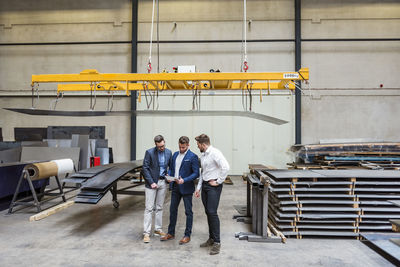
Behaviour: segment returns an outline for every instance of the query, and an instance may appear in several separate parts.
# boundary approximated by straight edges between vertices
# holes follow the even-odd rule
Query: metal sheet
[[[281,170],[264,170],[264,173],[268,174],[272,178],[278,179],[301,178],[355,178],[381,179],[384,178],[393,179],[400,179],[400,172],[396,170],[365,170],[361,169],[353,170],[296,170],[289,170],[283,169]]]
[[[113,167],[97,175],[95,179],[93,178],[84,183],[82,187],[84,189],[104,189],[124,175],[130,171],[137,167],[133,164],[126,164],[125,166]]]
[[[85,169],[81,170],[79,170],[76,174],[78,177],[80,174],[85,175],[92,175],[91,177],[100,173],[106,170],[111,168],[113,165],[114,164],[110,164],[106,165],[102,165]],[[75,174],[74,175],[75,177]]]
[[[295,188],[272,188],[271,191],[274,192],[286,192],[290,191],[301,192],[345,192],[352,191],[350,190],[352,189],[343,187],[341,188],[310,188],[306,187],[300,188],[302,187],[297,187]],[[365,191],[367,191],[366,189]]]
[[[288,194],[284,194],[280,195],[281,194],[275,194],[275,197],[280,198],[291,198],[295,197],[300,198],[320,198],[324,199],[327,198],[331,199],[334,198],[338,198],[351,199],[357,197],[356,195],[344,194],[296,194],[296,196]]]
[[[109,164],[109,149],[107,148],[100,148],[96,147],[95,157],[100,157],[101,165],[104,165]]]
[[[391,201],[387,201],[389,202],[399,207],[400,207],[400,200],[389,200]]]
[[[400,234],[396,234],[392,233],[388,234],[384,233],[370,233],[366,234],[361,234],[362,237],[366,239],[366,242],[370,244],[372,249],[373,249],[389,260],[394,264],[398,266],[400,265],[400,251],[399,246],[389,240],[392,239],[396,239],[400,238]]]
[[[91,204],[96,204],[100,201],[102,197],[100,198],[94,198],[96,199],[88,198],[81,198],[77,197],[76,199],[75,197],[75,203]]]
[[[301,205],[315,204],[319,205],[323,204],[336,205],[351,205],[361,203],[357,201],[345,200],[304,200],[300,200],[298,201],[280,201],[279,204],[282,205],[292,205],[303,204]]]
[[[283,169],[281,170],[274,170],[262,171],[266,174],[272,178],[278,179],[297,178],[323,178],[327,176],[320,174],[314,172],[310,170],[289,170]]]
[[[33,161],[31,160],[40,161],[45,161],[61,159],[70,158],[73,160],[75,166],[77,166],[79,158],[79,148],[52,147],[23,147],[21,154],[21,161]]]
[[[48,145],[48,147],[73,147],[71,146],[72,140],[70,139],[47,139],[43,140],[46,141]]]
[[[15,127],[14,130],[14,137],[15,141],[42,141],[42,140],[47,138],[47,128],[43,128],[23,127]]]
[[[351,231],[347,232],[335,231],[299,231],[298,234],[302,236],[333,236],[352,237],[356,237],[360,235]],[[285,234],[284,232],[283,234]]]
[[[347,169],[349,170],[313,170],[313,172],[317,173],[324,176],[332,178],[372,178],[376,179],[383,178],[394,178],[399,179],[400,177],[400,172],[396,170],[367,170],[361,169],[353,170]]]
[[[71,139],[73,134],[84,135],[89,135],[90,140],[91,139],[105,139],[105,126],[48,126],[47,130],[47,134],[49,139]]]
[[[365,225],[361,226],[358,226],[359,229],[363,231],[368,230],[376,231],[378,230],[382,230],[391,231],[392,229],[393,228],[389,225]]]
[[[0,142],[0,151],[1,151],[14,148],[21,147],[21,142],[5,141],[6,142],[2,141],[4,142]]]
[[[390,241],[400,247],[400,237],[396,238],[393,238],[389,239]]]
[[[360,208],[344,207],[304,207],[300,208],[294,207],[281,207],[278,209],[284,212],[287,211],[300,211],[304,212],[308,211],[323,212],[354,212],[361,211],[361,209]]]
[[[396,213],[400,213],[400,208],[392,207],[393,208],[383,207],[364,207],[361,209],[365,212],[379,212]]]
[[[280,229],[296,229],[296,228],[300,230],[303,229],[309,229],[316,230],[320,229],[331,230],[356,230],[357,228],[357,227],[350,225],[321,225],[316,224],[312,225],[299,225],[293,226],[289,225],[283,226],[279,226]]]
[[[80,149],[79,160],[79,165],[75,165],[78,170],[90,168],[90,157],[91,155],[89,139],[89,135],[83,135],[73,134],[72,137],[71,146],[73,147],[77,147]]]
[[[400,214],[384,214],[381,213],[377,214],[366,214],[360,215],[360,217],[362,220],[367,219],[382,219],[386,220],[393,219],[400,219]]]
[[[87,178],[64,178],[63,181],[65,183],[70,183],[81,184],[87,180]]]
[[[6,150],[0,151],[0,163],[5,163],[18,162],[20,161],[22,148],[21,147],[17,147],[17,148],[8,149]]]
[[[121,116],[125,115],[148,116],[165,116],[169,117],[184,116],[233,116],[246,117],[268,122],[273,124],[280,125],[288,123],[288,121],[283,120],[273,117],[262,114],[246,111],[224,111],[220,110],[212,111],[195,111],[191,110],[187,111],[161,110],[147,110],[125,111],[60,111],[50,110],[30,109],[8,108],[4,108],[7,110],[24,114],[31,115],[54,116]]]

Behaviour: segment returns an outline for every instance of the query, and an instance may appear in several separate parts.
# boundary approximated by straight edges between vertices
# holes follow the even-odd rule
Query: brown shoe
[[[174,236],[170,234],[166,234],[166,235],[160,238],[160,241],[165,241],[174,239]]]
[[[215,255],[220,253],[221,244],[220,243],[216,243],[216,241],[212,246],[210,251],[210,255]]]
[[[203,243],[200,244],[200,247],[209,247],[213,245],[214,243],[213,239],[209,238],[208,240]]]
[[[185,244],[189,242],[190,242],[190,237],[186,236],[184,236],[179,242],[180,245]]]

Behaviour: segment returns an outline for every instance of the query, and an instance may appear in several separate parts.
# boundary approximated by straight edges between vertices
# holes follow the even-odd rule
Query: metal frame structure
[[[37,194],[32,182],[32,178],[31,177],[26,169],[24,169],[19,179],[13,198],[9,207],[8,214],[10,214],[13,212],[13,208],[19,205],[28,206],[34,206],[37,208],[37,212],[42,212],[41,204],[50,200],[60,197],[62,198],[63,202],[66,202],[65,192],[64,192],[59,179],[58,176],[53,176],[55,179],[57,184],[57,188],[45,191],[45,185],[41,190],[40,194]],[[28,182],[32,196],[30,196],[17,200],[19,193],[20,188],[24,179]],[[44,200],[40,200],[40,198],[45,195],[52,196],[49,198]],[[60,193],[51,193],[58,189]],[[48,177],[47,180],[52,177]]]
[[[235,216],[232,218],[244,217],[243,219],[251,218],[252,232],[241,232],[235,233],[235,237],[241,240],[246,240],[250,242],[277,243],[284,242],[282,238],[275,236],[271,236],[268,232],[268,225],[269,227],[268,218],[268,192],[270,183],[267,177],[263,176],[259,179],[255,176],[250,174],[246,176],[247,184],[247,199],[246,214],[243,216]],[[246,222],[246,220],[242,220],[238,219],[238,221],[242,221]]]

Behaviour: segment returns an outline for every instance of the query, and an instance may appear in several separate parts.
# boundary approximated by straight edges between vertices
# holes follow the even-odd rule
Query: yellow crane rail
[[[93,90],[106,91],[126,91],[128,96],[130,91],[155,90],[242,90],[246,89],[265,90],[295,90],[295,86],[294,81],[307,81],[309,78],[309,68],[303,68],[296,72],[281,72],[259,73],[158,73],[150,74],[136,73],[114,74],[102,74],[95,70],[85,70],[78,74],[54,74],[32,75],[32,86],[41,83],[58,83],[58,93],[69,91],[89,91]],[[64,84],[67,83],[76,83],[83,82],[87,84]]]

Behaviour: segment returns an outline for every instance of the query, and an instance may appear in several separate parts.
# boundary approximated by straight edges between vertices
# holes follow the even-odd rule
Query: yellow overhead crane
[[[130,95],[130,91],[139,91],[139,102],[140,100],[140,92],[146,90],[152,91],[177,90],[261,90],[269,90],[295,90],[296,86],[294,81],[308,81],[309,77],[309,68],[303,68],[296,72],[280,72],[258,73],[249,73],[245,72],[237,73],[223,73],[219,72],[209,73],[135,73],[115,74],[107,73],[103,74],[93,69],[83,71],[79,74],[54,74],[32,75],[32,90],[36,84],[43,83],[58,83],[57,94],[74,91],[125,91],[126,95]],[[86,84],[76,84],[81,82],[86,82]],[[66,83],[74,83],[74,84],[64,84]]]
[[[262,101],[262,91],[267,89],[269,94],[271,90],[288,90],[292,91],[300,87],[294,82],[303,81],[307,82],[309,78],[309,72],[308,68],[302,68],[298,72],[242,73],[169,73],[142,74],[140,73],[118,74],[102,74],[95,70],[86,70],[78,74],[56,74],[32,75],[32,108],[28,109],[14,108],[6,108],[7,110],[30,115],[61,116],[115,116],[124,115],[147,116],[238,116],[247,117],[264,121],[279,125],[287,123],[286,121],[263,114],[252,112],[251,107],[251,90],[260,90],[260,101]],[[202,111],[194,104],[193,109],[188,111],[166,110],[143,110],[111,111],[112,107],[112,93],[111,96],[111,107],[107,106],[107,111],[94,111],[95,101],[92,106],[92,97],[96,95],[91,93],[98,91],[105,91],[109,93],[116,91],[125,91],[127,95],[130,95],[130,91],[139,91],[139,102],[141,92],[151,91],[155,92],[162,91],[173,91],[176,90],[191,90],[195,101],[200,90],[240,90],[245,91],[245,95],[250,97],[250,107],[247,111],[221,110]],[[61,94],[68,91],[91,91],[90,111],[56,111],[55,108]],[[34,107],[34,91],[39,97],[38,88],[39,83],[58,83],[57,96],[54,106],[51,110],[39,110]]]

